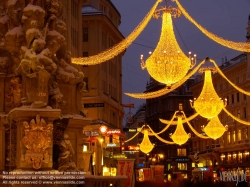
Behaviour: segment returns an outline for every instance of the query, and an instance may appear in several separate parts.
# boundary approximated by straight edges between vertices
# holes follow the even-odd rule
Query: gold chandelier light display
[[[227,129],[228,128],[227,125],[225,126],[222,125],[217,115],[216,117],[212,118],[209,122],[205,127],[203,125],[203,130],[206,134],[209,137],[215,140],[221,137]]]
[[[171,135],[170,136],[175,143],[179,145],[185,144],[191,136],[190,133],[188,135],[184,129],[182,121],[182,117],[180,115],[178,118],[177,126],[175,132]]]
[[[190,102],[191,106],[195,109],[198,114],[203,117],[209,119],[214,117],[218,115],[226,104],[226,100],[225,98],[225,102],[218,96],[214,88],[212,81],[212,75],[211,77],[212,71],[215,72],[215,69],[214,69],[210,67],[206,67],[208,68],[203,68],[199,71],[202,72],[204,71],[205,75],[204,79],[204,83],[200,96],[199,95],[198,99],[194,99],[194,101],[190,100]]]
[[[138,36],[144,29],[147,25],[148,23],[151,19],[158,5],[162,0],[157,0],[154,5],[145,17],[134,30],[128,37],[123,40],[112,47],[96,55],[91,56],[87,57],[72,58],[72,63],[76,64],[85,65],[93,65],[100,64],[109,60],[113,58],[123,52]]]
[[[148,130],[144,130],[144,136],[142,141],[139,147],[142,152],[146,154],[150,152],[151,152],[154,147],[154,145],[150,142],[148,134]]]
[[[250,43],[248,42],[235,42],[224,39],[210,32],[203,27],[194,20],[187,12],[182,6],[179,2],[178,0],[174,0],[178,6],[178,7],[181,11],[184,16],[192,23],[204,34],[211,39],[219,44],[232,49],[245,52],[250,52]]]
[[[174,84],[173,84],[171,88],[167,87],[164,88],[156,91],[144,93],[124,93],[124,94],[134,98],[141,99],[150,99],[162,96],[168,93],[169,93],[177,88],[187,81],[187,80],[195,74],[205,62],[205,60],[204,60],[201,62],[190,72],[181,80],[178,82]]]
[[[180,17],[180,11],[177,9],[169,7],[164,7],[154,13],[154,18],[158,18],[161,10],[163,11],[162,20],[163,18],[162,25],[162,29],[160,38],[156,48],[153,52],[145,62],[144,61],[143,55],[141,55],[141,65],[142,69],[147,68],[149,74],[157,81],[166,84],[170,88],[172,84],[180,81],[195,64],[196,62],[196,55],[192,58],[190,52],[188,57],[183,53],[178,44],[175,37],[172,20],[172,16],[176,17]]]

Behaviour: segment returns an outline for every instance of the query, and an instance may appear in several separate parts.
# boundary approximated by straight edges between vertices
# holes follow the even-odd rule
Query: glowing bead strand
[[[194,115],[188,117],[188,118],[183,119],[183,123],[185,123],[192,120],[198,116],[200,114],[197,113],[193,114]],[[165,124],[169,124],[176,125],[178,121],[172,121],[161,119],[159,118],[160,121]]]
[[[250,125],[250,122],[242,120],[238,118],[232,114],[231,114],[224,106],[223,111],[227,113],[227,115],[228,115],[233,119],[238,122],[245,125]]]
[[[72,58],[72,63],[76,64],[85,65],[93,65],[100,64],[109,60],[121,53],[133,42],[144,29],[147,25],[148,23],[151,19],[158,5],[162,0],[157,0],[153,7],[151,9],[145,17],[134,30],[129,36],[117,44],[110,48],[96,55],[91,56],[87,57]]]
[[[178,7],[181,11],[184,16],[200,30],[201,32],[214,41],[224,46],[235,50],[247,52],[250,52],[250,43],[244,42],[235,42],[224,39],[210,32],[203,27],[194,20],[187,12],[182,6],[179,2],[178,0],[174,0],[178,6]]]
[[[162,138],[154,132],[150,126],[147,127],[150,129],[151,133],[152,134],[159,140],[163,142],[163,143],[170,144],[176,144],[173,142],[169,141]]]
[[[227,82],[235,88],[235,89],[244,94],[250,96],[250,92],[248,92],[243,89],[238,87],[237,85],[230,81],[220,69],[217,65],[215,61],[211,59],[210,58],[210,63],[211,61],[214,65],[217,71],[223,78],[227,80]]]

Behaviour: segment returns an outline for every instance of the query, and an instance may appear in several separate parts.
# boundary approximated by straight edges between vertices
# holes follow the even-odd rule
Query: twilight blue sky
[[[200,24],[212,33],[229,40],[242,42],[246,41],[246,29],[250,12],[250,0],[180,0],[180,2],[192,17]],[[123,92],[129,92],[136,93],[145,91],[146,83],[149,79],[147,70],[142,70],[140,66],[140,55],[144,54],[146,59],[148,52],[156,47],[160,35],[161,27],[161,19],[156,20],[153,17],[145,29],[139,36],[134,43],[137,43],[129,46],[123,58]],[[182,15],[181,17],[173,20],[178,30],[175,30],[177,40],[182,49],[187,55],[189,50],[197,54],[197,59],[203,59],[207,56],[214,59],[219,64],[221,64],[221,58],[227,57],[228,60],[236,56],[241,53],[222,46],[211,40],[203,34],[190,22]],[[156,0],[111,0],[121,14],[121,24],[119,28],[122,33],[126,38],[133,30],[141,21],[154,4]],[[124,95],[123,98],[123,103],[135,103],[135,109],[131,110],[134,114],[139,105],[145,102],[145,100],[134,99]],[[169,1],[169,5],[173,7],[178,6],[173,2]],[[163,0],[159,6],[165,6],[165,0]],[[178,33],[178,32],[179,31],[181,38]]]

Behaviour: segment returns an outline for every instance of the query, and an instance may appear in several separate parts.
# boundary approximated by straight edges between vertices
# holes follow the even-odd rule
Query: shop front
[[[165,170],[166,176],[168,180],[171,180],[171,175],[176,172],[180,173],[181,178],[187,178],[192,175],[192,160],[188,157],[175,157],[171,158],[167,158],[166,161],[166,166]]]

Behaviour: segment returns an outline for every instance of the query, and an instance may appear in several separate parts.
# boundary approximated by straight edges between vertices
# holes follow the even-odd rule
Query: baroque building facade
[[[169,120],[173,117],[174,113],[179,110],[179,104],[182,104],[184,111],[187,117],[193,114],[194,112],[189,103],[189,101],[193,96],[189,86],[193,83],[193,79],[188,79],[184,84],[175,90],[163,96],[152,99],[146,99],[146,111],[145,122],[156,132],[160,131],[166,126],[159,121],[159,118]],[[150,140],[156,145],[153,149],[148,156],[148,158],[154,157],[156,155],[163,154],[165,159],[159,160],[158,164],[162,164],[165,166],[164,173],[170,178],[172,172],[181,172],[183,177],[187,178],[191,176],[191,159],[188,158],[188,152],[191,146],[191,142],[189,141],[183,145],[180,146],[176,144],[170,145],[171,144],[166,144],[160,141],[155,137],[150,137]],[[147,84],[146,89],[147,92],[155,91],[164,88],[166,85],[157,82],[151,78],[149,83]],[[172,126],[160,135],[164,139],[171,141],[170,136],[171,133],[174,133],[176,127]],[[187,128],[184,123],[184,127],[187,132],[192,132]]]

